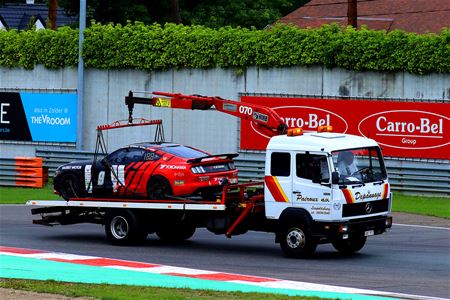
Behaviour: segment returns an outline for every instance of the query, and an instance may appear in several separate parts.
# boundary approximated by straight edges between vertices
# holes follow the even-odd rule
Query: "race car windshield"
[[[188,147],[179,145],[180,146],[170,146],[161,148],[161,150],[179,157],[184,158],[197,158],[202,157],[206,155],[208,155],[208,153],[204,152]]]
[[[333,162],[335,170],[339,172],[339,183],[346,184],[351,184],[366,183],[384,180],[387,178],[387,175],[380,149],[377,147],[370,147],[366,148],[362,148],[337,151],[332,152]]]

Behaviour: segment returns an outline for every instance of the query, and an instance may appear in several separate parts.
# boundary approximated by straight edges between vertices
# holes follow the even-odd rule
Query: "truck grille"
[[[366,215],[388,211],[389,207],[389,199],[382,199],[384,200],[379,200],[367,202],[349,204],[345,204],[343,205],[343,209],[342,216],[345,217],[350,217],[355,216]],[[367,207],[368,204],[371,207]]]

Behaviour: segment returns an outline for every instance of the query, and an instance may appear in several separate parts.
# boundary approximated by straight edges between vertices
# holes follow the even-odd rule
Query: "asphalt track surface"
[[[450,298],[450,230],[444,229],[395,225],[388,233],[370,238],[361,252],[349,257],[342,256],[329,245],[320,245],[314,258],[297,260],[284,258],[278,244],[274,244],[274,234],[254,232],[228,239],[201,229],[190,240],[178,245],[166,245],[161,243],[155,235],[151,235],[143,245],[130,247],[111,246],[106,239],[103,228],[99,225],[86,224],[49,227],[31,224],[32,217],[29,206],[3,205],[0,209],[0,245],[69,253],[83,255],[89,255],[208,270],[234,273],[358,288],[435,297]]]

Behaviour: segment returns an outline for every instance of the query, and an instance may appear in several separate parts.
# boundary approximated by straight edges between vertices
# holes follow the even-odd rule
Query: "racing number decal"
[[[104,183],[105,175],[105,171],[101,171],[100,173],[99,171],[97,183],[99,185],[103,185]]]

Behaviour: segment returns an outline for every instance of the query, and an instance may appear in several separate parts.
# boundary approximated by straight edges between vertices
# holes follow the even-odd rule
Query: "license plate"
[[[374,234],[374,230],[367,230],[369,231],[365,231],[365,235],[366,237],[369,236],[373,236]]]

